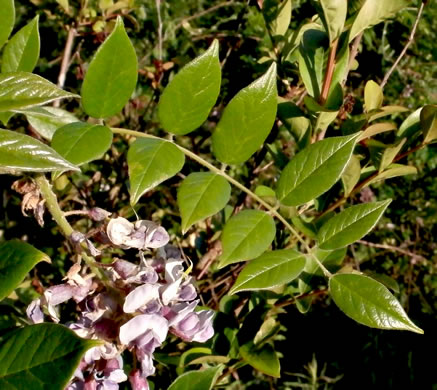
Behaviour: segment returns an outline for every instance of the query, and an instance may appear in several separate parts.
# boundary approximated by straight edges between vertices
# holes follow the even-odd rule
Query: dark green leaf
[[[327,221],[320,229],[317,236],[318,243],[320,248],[326,250],[332,250],[344,247],[360,239],[372,230],[379,220],[391,201],[390,199],[384,201],[360,204],[347,208]]]
[[[222,365],[218,365],[218,366],[199,371],[190,371],[183,374],[176,379],[168,388],[168,390],[210,390],[214,385],[218,377],[222,372],[224,367]]]
[[[223,230],[222,237],[222,242],[223,252],[220,258],[220,262],[219,267],[221,268],[229,264],[242,261],[250,260],[259,256],[267,249],[273,240],[276,232],[275,224],[273,219],[270,215],[258,210],[244,210],[229,219]]]
[[[115,28],[98,50],[91,62],[85,77],[81,92],[83,108],[88,115],[97,118],[104,118],[112,116],[119,113],[127,102],[132,94],[136,86],[138,69],[136,53],[125,30],[121,17],[118,16]]]
[[[112,132],[108,127],[104,126],[81,122],[77,122],[63,126],[56,131],[53,137],[51,145],[62,157],[74,164],[79,166],[85,163],[101,158],[109,148],[112,142]]]
[[[130,184],[130,201],[131,205],[135,205],[143,194],[154,187],[177,174],[183,167],[185,160],[183,152],[172,143],[164,140],[154,139],[139,138],[130,146],[127,158],[129,170]]]
[[[14,171],[47,172],[61,170],[80,170],[75,166],[63,158],[53,149],[32,137],[8,130],[0,130],[0,171]]]
[[[202,172],[200,173],[192,173],[184,179],[178,190],[177,197],[177,202],[181,213],[182,223],[182,230],[184,234],[193,224],[217,213],[225,207],[229,200],[231,192],[231,188],[226,179],[219,175],[211,172]]]
[[[284,205],[291,206],[297,206],[305,203],[319,196],[331,188],[340,177],[349,161],[351,157],[355,144],[356,139],[359,134],[354,134],[350,136],[328,138],[308,146],[296,155],[292,159],[283,170],[278,183],[277,191],[277,197]]]
[[[0,346],[0,389],[5,390],[29,389],[34,390],[63,390],[71,378],[83,355],[87,350],[100,344],[98,340],[88,340],[79,338],[75,333],[63,325],[44,323],[43,324],[31,325],[10,333]]]
[[[39,58],[40,46],[40,40],[38,28],[38,22],[39,18],[37,15],[32,21],[21,29],[13,36],[4,49],[1,68],[3,73],[8,72],[15,72],[19,71],[28,72],[32,72]]]
[[[241,164],[250,158],[258,149],[266,139],[272,128],[275,119],[277,107],[276,72],[276,64],[272,64],[266,73],[261,77],[242,90],[233,98],[225,109],[221,118],[213,134],[212,140],[213,144],[213,151],[218,160],[227,164]]]
[[[41,105],[57,100],[67,98],[78,97],[78,96],[62,90],[47,80],[39,76],[25,72],[11,72],[13,73],[0,74],[0,112],[5,111],[18,110]]]
[[[418,333],[423,335],[423,330],[418,327],[410,320],[400,304],[385,286],[372,278],[358,274],[337,274],[330,279],[329,286],[331,295],[335,303],[345,314],[361,324],[371,327],[383,329],[406,330]]]
[[[207,119],[210,112],[217,100],[220,91],[221,77],[221,70],[219,60],[219,44],[215,39],[209,49],[204,53],[183,67],[181,71],[176,75],[165,89],[159,103],[158,112],[161,124],[165,130],[178,135],[184,135],[198,128]]]
[[[50,258],[44,253],[38,250],[31,245],[21,241],[6,241],[0,245],[0,300],[8,296],[23,280],[29,271],[38,263],[42,261],[50,262]]]
[[[302,254],[292,249],[285,249],[264,253],[264,254],[248,263],[240,273],[235,283],[228,294],[233,294],[241,291],[254,290],[261,290],[270,289],[288,283],[297,278],[305,266],[305,255]]]
[[[423,107],[420,113],[420,121],[424,134],[424,143],[429,143],[437,139],[437,105],[427,105]]]
[[[13,29],[15,21],[15,13],[14,0],[0,0],[0,11],[1,9],[0,18],[0,49],[8,38]]]
[[[278,378],[280,377],[280,363],[277,355],[272,346],[268,344],[263,346],[262,349],[255,348],[252,342],[243,345],[240,349],[240,353],[242,358],[255,369],[267,375],[272,376]]]

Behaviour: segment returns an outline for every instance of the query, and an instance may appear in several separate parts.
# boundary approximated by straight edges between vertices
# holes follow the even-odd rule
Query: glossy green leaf
[[[15,72],[19,71],[28,72],[32,72],[39,58],[40,48],[40,40],[38,28],[38,22],[39,18],[37,15],[33,20],[15,34],[4,48],[1,69],[3,73],[8,72]]]
[[[194,371],[190,371],[183,374],[176,379],[168,388],[168,390],[211,390],[219,376],[223,370],[224,366],[219,364],[218,366],[209,368],[204,370]]]
[[[330,42],[332,42],[339,37],[343,30],[346,18],[347,12],[347,0],[320,0],[320,5],[323,11],[322,16],[322,21],[324,22],[325,28],[329,36]]]
[[[391,115],[398,113],[405,112],[409,111],[409,109],[405,107],[401,106],[392,105],[390,106],[384,106],[379,109],[375,112],[374,112],[369,116],[368,121],[371,122],[382,117],[388,116]]]
[[[223,252],[219,259],[220,260],[219,267],[221,268],[232,263],[254,259],[262,254],[270,245],[275,237],[276,229],[274,221],[270,215],[258,210],[244,210],[229,219],[224,228],[221,239]]]
[[[345,196],[347,196],[351,193],[355,186],[359,181],[361,174],[361,168],[360,161],[356,155],[352,155],[344,171],[341,176],[341,178],[344,190]]]
[[[384,274],[374,273],[376,272],[370,271],[366,271],[364,274],[381,283],[385,286],[391,290],[396,293],[400,293],[400,289],[399,285],[396,280]]]
[[[38,263],[42,261],[50,262],[50,258],[44,253],[38,250],[31,245],[21,241],[7,241],[0,244],[0,300],[6,297],[22,282],[29,271]]]
[[[305,267],[306,260],[304,255],[292,249],[286,249],[268,252],[255,259],[248,263],[240,273],[235,283],[228,294],[234,294],[241,291],[254,290],[264,290],[273,288],[288,283],[297,278]]]
[[[184,135],[198,128],[207,119],[210,112],[217,100],[220,91],[221,77],[221,70],[219,60],[219,44],[215,39],[209,49],[204,53],[183,67],[179,73],[174,77],[165,89],[160,99],[158,110],[159,117],[162,127],[169,132],[179,135]]]
[[[381,87],[377,83],[371,80],[366,83],[364,93],[364,99],[366,112],[371,112],[369,111],[380,109],[382,105],[383,99],[383,92]]]
[[[201,172],[197,173],[192,173],[185,178],[178,189],[177,198],[177,202],[180,210],[182,221],[182,231],[184,233],[195,223],[215,214],[224,208],[230,199],[231,188],[227,180],[220,175],[210,172]]]
[[[185,162],[185,158],[183,152],[172,143],[167,141],[156,139],[139,138],[129,148],[127,159],[129,169],[130,185],[130,201],[131,205],[135,205],[144,193],[177,174],[182,168]]]
[[[48,106],[46,107],[37,107],[19,111],[21,113],[25,115],[29,123],[37,133],[47,140],[51,140],[56,130],[65,125],[80,121],[74,115],[63,109]]]
[[[403,122],[399,128],[398,132],[397,133],[397,137],[404,137],[408,139],[412,138],[421,128],[420,120],[420,116],[422,109],[423,108],[419,108],[409,115]]]
[[[14,0],[0,0],[0,11],[1,9],[0,18],[0,49],[7,40],[13,29],[15,21],[15,11]]]
[[[108,127],[104,126],[81,122],[67,124],[56,131],[53,137],[51,145],[53,149],[57,151],[64,158],[74,164],[79,166],[85,163],[101,158],[109,148],[112,142],[112,132]]]
[[[319,196],[331,188],[341,176],[351,157],[358,134],[354,134],[350,136],[336,137],[328,138],[310,145],[294,156],[284,169],[278,182],[277,191],[277,196],[281,203],[287,206],[297,206],[310,201]]]
[[[358,141],[360,141],[365,139],[370,138],[378,134],[389,131],[396,130],[396,126],[394,124],[390,123],[377,123],[366,128],[361,134],[358,139]]]
[[[326,250],[332,250],[344,247],[360,239],[370,232],[377,223],[392,200],[389,199],[384,201],[360,204],[348,208],[337,214],[327,221],[320,229],[317,236],[318,243],[320,248]]]
[[[408,5],[408,0],[365,0],[364,4],[360,7],[359,11],[353,21],[349,35],[349,41],[351,41],[360,33],[368,28],[373,26],[395,15],[399,11]]]
[[[403,146],[407,140],[403,139],[395,145],[391,147],[386,148],[382,154],[380,162],[379,171],[379,172],[383,172],[394,160],[401,150]]]
[[[240,353],[242,358],[250,365],[257,370],[267,375],[278,378],[280,377],[280,363],[277,355],[275,351],[272,346],[268,344],[263,346],[261,349],[257,349],[252,342],[243,345],[240,349]]]
[[[57,100],[67,98],[78,97],[78,96],[62,90],[47,80],[39,76],[25,72],[14,72],[10,73],[0,74],[0,112],[5,111],[18,110],[41,105]]]
[[[411,331],[416,333],[423,334],[423,330],[416,326],[408,317],[401,305],[385,286],[372,278],[358,274],[337,274],[332,277],[329,282],[329,287],[331,295],[335,303],[345,314],[359,323],[370,327],[382,329],[405,330]]]
[[[429,143],[437,139],[437,105],[427,105],[423,107],[420,113],[420,122],[423,130],[424,136],[424,143]]]
[[[137,80],[138,65],[135,50],[125,30],[121,17],[118,17],[114,30],[100,47],[91,62],[87,71],[81,91],[83,108],[88,115],[97,118],[105,118],[118,114],[130,98],[136,86]]]
[[[100,344],[98,340],[88,340],[79,338],[73,331],[62,325],[47,323],[43,323],[24,327],[8,334],[0,347],[0,389],[5,390],[30,389],[35,390],[63,390],[71,378],[82,357],[87,350]]]
[[[276,36],[284,36],[286,33],[290,24],[292,11],[292,0],[265,0],[262,5],[262,9],[265,20],[270,33],[273,37]]]
[[[61,170],[79,170],[77,167],[66,160],[53,149],[32,137],[8,130],[0,130],[0,171],[15,172],[27,171],[32,172],[45,172]]]
[[[266,139],[272,128],[276,116],[277,104],[276,73],[276,64],[272,64],[265,74],[243,89],[232,99],[225,109],[212,137],[213,151],[218,160],[227,164],[240,164],[248,160],[258,149]]]
[[[388,179],[396,177],[403,176],[411,174],[417,174],[417,168],[413,166],[407,166],[400,164],[391,164],[387,169],[380,173],[367,184],[369,185],[379,181]]]
[[[6,126],[11,118],[14,114],[15,113],[6,111],[4,112],[0,112],[0,122],[5,126]]]

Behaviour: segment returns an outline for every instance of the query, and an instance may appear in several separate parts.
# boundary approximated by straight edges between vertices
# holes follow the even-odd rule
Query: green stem
[[[304,239],[299,234],[286,220],[275,208],[271,206],[261,198],[239,182],[221,170],[210,163],[189,150],[173,142],[148,134],[126,129],[118,128],[111,128],[112,132],[118,134],[130,135],[131,136],[143,138],[157,139],[163,141],[172,143],[187,156],[211,171],[225,178],[230,183],[248,195],[259,203],[281,222],[296,238],[303,246],[307,252],[311,255],[327,277],[332,277],[331,273],[323,265],[313,254],[311,249]]]

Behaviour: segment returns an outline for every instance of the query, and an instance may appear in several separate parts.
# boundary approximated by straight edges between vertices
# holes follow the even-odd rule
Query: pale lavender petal
[[[167,305],[178,298],[178,293],[180,285],[182,281],[182,277],[167,285],[161,287],[161,298],[163,305]]]
[[[155,372],[155,368],[153,364],[153,358],[152,354],[146,353],[141,350],[137,350],[137,359],[141,361],[141,365],[143,376],[147,377],[154,374]]]
[[[152,221],[142,220],[135,223],[135,228],[140,232],[144,233],[145,240],[144,245],[142,249],[151,248],[159,248],[165,246],[169,240],[169,236],[166,230],[157,224]]]
[[[138,272],[138,266],[128,261],[127,261],[120,259],[115,261],[112,265],[114,269],[117,273],[122,279],[126,279],[134,275]]]
[[[179,293],[179,300],[184,301],[190,301],[195,299],[197,295],[196,289],[195,288],[193,284],[189,283],[189,284],[182,286]]]
[[[56,285],[48,289],[44,292],[44,296],[48,305],[52,305],[55,306],[62,303],[67,301],[73,297],[74,287],[70,285],[66,284],[62,284],[60,285]]]
[[[137,370],[132,371],[129,375],[129,379],[132,389],[133,390],[149,390],[149,386],[147,380],[141,375],[141,371],[137,369]]]
[[[112,371],[107,378],[109,380],[114,382],[119,383],[126,381],[128,378],[122,369],[118,369],[113,371]]]
[[[199,301],[200,300],[196,300],[189,303],[184,302],[171,306],[169,312],[164,315],[167,319],[169,322],[169,326],[173,326],[184,318],[190,313],[193,312]]]
[[[201,342],[205,342],[213,336],[214,332],[212,321],[215,313],[211,310],[203,310],[196,313],[199,317],[200,323],[200,329],[192,339],[194,341]]]
[[[117,382],[114,382],[110,380],[106,380],[107,379],[103,380],[99,385],[98,383],[97,390],[119,390],[119,386]]]
[[[44,315],[41,309],[41,303],[40,299],[37,299],[32,301],[29,305],[26,310],[26,313],[28,317],[34,324],[41,323],[44,321]]]
[[[182,260],[178,260],[170,259],[165,264],[165,279],[167,283],[171,283],[175,281],[180,278],[182,273],[183,273],[183,262]]]
[[[89,252],[91,256],[96,257],[101,255],[101,251],[96,248],[92,242],[88,239],[86,239],[85,242],[87,246]]]
[[[98,390],[97,387],[97,382],[93,379],[85,381],[84,390]]]
[[[107,233],[108,237],[113,244],[119,246],[124,246],[128,236],[134,232],[134,225],[124,218],[118,217],[109,221],[107,228]]]
[[[124,313],[132,313],[136,311],[140,308],[146,305],[150,302],[159,298],[159,293],[160,285],[156,284],[145,284],[136,288],[127,295],[123,307]]]
[[[156,335],[157,339],[162,343],[165,339],[167,335],[168,329],[168,323],[166,319],[159,315],[153,314],[143,314],[137,316],[133,318],[123,325],[122,325],[120,329],[120,333],[119,337],[122,344],[128,345],[148,330],[152,330]]]
[[[178,323],[178,329],[182,331],[183,332],[189,332],[199,328],[200,326],[200,322],[199,318],[197,314],[193,312],[194,313],[191,313]]]
[[[93,207],[95,208],[91,208],[88,212],[89,217],[95,221],[99,222],[102,221],[107,218],[111,215],[111,213],[103,209],[98,207]]]
[[[85,382],[83,381],[75,381],[67,386],[65,390],[85,390]]]

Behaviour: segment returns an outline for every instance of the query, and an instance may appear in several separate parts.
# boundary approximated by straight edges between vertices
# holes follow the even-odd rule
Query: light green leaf
[[[262,6],[263,14],[268,28],[272,36],[284,36],[286,33],[290,24],[292,11],[292,0],[265,0]]]
[[[4,112],[0,112],[0,122],[5,126],[7,125],[10,119],[14,114],[15,113],[6,111]]]
[[[419,108],[409,115],[403,122],[399,128],[398,132],[397,133],[397,137],[404,137],[408,139],[412,138],[421,128],[420,121],[420,116],[422,109],[423,108]]]
[[[368,28],[373,26],[395,15],[399,11],[408,5],[408,0],[366,0],[355,17],[349,34],[349,43],[360,33]]]
[[[7,44],[4,49],[1,69],[3,73],[20,71],[27,72],[32,72],[39,58],[40,50],[40,40],[38,28],[38,22],[39,18],[37,15],[33,20],[16,33]]]
[[[437,138],[437,105],[427,105],[423,107],[420,113],[420,121],[424,134],[424,143],[429,143],[435,141]]]
[[[404,138],[394,146],[386,148],[382,154],[381,160],[380,162],[379,171],[380,173],[384,171],[393,161],[400,151],[407,140],[408,139]]]
[[[380,109],[370,115],[367,122],[371,122],[382,117],[395,114],[398,113],[405,112],[409,111],[409,109],[405,107],[401,106],[392,105],[390,106],[386,106],[380,107]]]
[[[352,155],[350,160],[341,176],[341,178],[344,190],[344,195],[347,196],[350,194],[355,186],[359,181],[361,173],[361,168],[360,161],[356,155]]]
[[[62,325],[47,323],[43,323],[24,327],[7,335],[4,341],[0,346],[0,389],[5,390],[30,389],[35,390],[63,390],[71,378],[82,357],[87,350],[102,343],[96,340],[88,340],[79,338],[73,331]]]
[[[56,131],[53,137],[51,145],[62,157],[74,164],[79,166],[102,157],[112,144],[112,132],[107,126],[95,125],[89,123],[77,122],[63,126]]]
[[[0,18],[0,49],[8,38],[13,29],[15,21],[15,13],[14,0],[0,0],[0,7],[1,11]]]
[[[0,301],[6,297],[22,282],[29,271],[38,263],[42,261],[50,262],[50,258],[44,253],[38,250],[31,245],[21,241],[7,241],[0,244]]]
[[[179,135],[187,134],[196,129],[207,119],[210,112],[217,100],[220,91],[221,77],[221,70],[219,60],[219,44],[215,39],[209,49],[204,53],[183,67],[181,71],[173,78],[162,94],[158,107],[158,112],[160,121],[163,128],[169,132]]]
[[[377,83],[371,80],[366,83],[364,93],[365,110],[368,113],[373,110],[376,110],[381,108],[383,100],[383,92],[381,87]]]
[[[287,206],[298,206],[316,198],[331,188],[341,176],[351,157],[357,137],[359,133],[350,136],[334,137],[325,139],[308,146],[291,159],[283,171],[278,182],[277,191],[277,196],[281,203]]]
[[[229,294],[234,294],[241,291],[255,290],[264,290],[273,288],[288,283],[297,278],[305,267],[306,260],[304,255],[292,249],[286,249],[268,252],[255,259],[248,263],[240,273]]]
[[[185,162],[185,157],[183,153],[177,146],[170,142],[157,139],[138,138],[129,148],[127,159],[129,169],[130,185],[130,201],[131,205],[135,205],[144,193],[177,174],[182,168]]]
[[[78,97],[78,96],[62,90],[47,80],[39,76],[25,72],[11,72],[13,73],[0,74],[0,112],[5,111],[18,110],[41,105],[57,100],[67,98]]]
[[[33,172],[45,172],[61,170],[80,170],[75,166],[61,156],[53,149],[32,137],[8,130],[0,130],[0,171],[7,172],[22,172],[26,171]]]
[[[227,164],[240,164],[248,160],[258,149],[264,142],[271,130],[275,119],[277,107],[276,70],[276,64],[273,63],[265,74],[240,91],[230,102],[225,109],[212,137],[213,151],[218,160]]]
[[[261,255],[271,244],[275,236],[276,230],[274,220],[270,215],[258,210],[244,210],[229,219],[224,228],[221,239],[223,251],[219,259],[220,260],[219,267],[221,268],[229,264],[253,259]]]
[[[182,223],[182,232],[185,233],[193,224],[217,213],[225,207],[229,200],[231,192],[231,188],[227,180],[220,175],[210,172],[201,172],[199,173],[192,173],[185,178],[178,190],[177,197],[177,202],[181,213]]]
[[[60,108],[57,108],[48,106],[46,107],[37,107],[25,110],[18,111],[26,116],[26,118],[35,131],[44,138],[48,140],[52,139],[53,135],[57,129],[65,125],[80,121],[74,115]]]
[[[339,37],[343,30],[346,18],[347,12],[347,0],[320,0],[320,4],[323,11],[322,18],[323,23],[324,21],[325,28],[329,36],[330,42],[332,42]]]
[[[423,330],[418,327],[410,320],[400,304],[385,286],[372,278],[358,274],[337,274],[332,277],[329,282],[329,287],[331,295],[335,303],[345,314],[359,323],[370,327],[382,329],[405,330],[411,331],[416,333],[423,334]]]
[[[217,379],[223,370],[224,366],[219,364],[218,366],[199,371],[190,371],[183,374],[176,379],[168,388],[168,390],[210,390],[214,385]]]
[[[348,208],[337,214],[327,221],[320,229],[317,235],[317,238],[320,248],[326,250],[332,250],[344,247],[362,238],[373,229],[390,203],[391,199],[384,201],[360,204]]]
[[[138,65],[135,50],[124,28],[123,21],[119,15],[113,31],[97,51],[90,64],[84,80],[81,92],[83,108],[88,115],[97,118],[105,118],[118,114],[128,101],[134,90],[137,82]]]
[[[240,349],[240,353],[242,358],[250,365],[257,370],[267,375],[278,378],[280,377],[280,363],[277,355],[275,351],[272,346],[268,344],[264,345],[261,349],[257,349],[253,344],[253,341],[244,345]]]
[[[375,135],[385,132],[389,131],[396,130],[396,128],[394,124],[390,123],[378,123],[368,127],[363,131],[358,139],[358,141],[373,137]]]
[[[413,166],[407,166],[400,164],[391,164],[387,169],[380,173],[373,179],[367,184],[369,185],[379,181],[384,180],[391,178],[408,175],[411,174],[417,174],[417,168]]]

